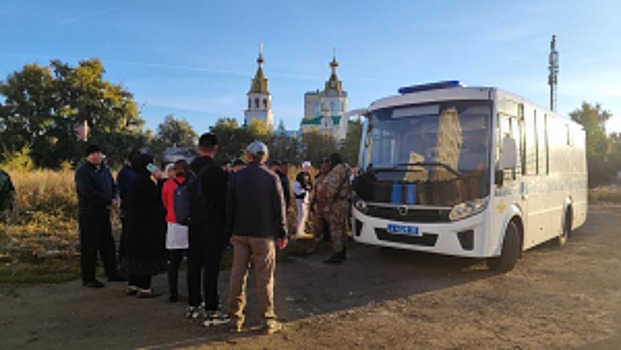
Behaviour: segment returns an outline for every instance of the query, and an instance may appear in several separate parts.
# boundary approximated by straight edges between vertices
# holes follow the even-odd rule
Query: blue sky
[[[549,103],[547,60],[551,36],[555,33],[560,57],[558,112],[565,115],[579,107],[582,102],[599,103],[614,115],[607,127],[608,132],[621,132],[621,24],[618,18],[621,8],[620,1],[557,1],[537,0],[515,1],[363,1],[216,1],[109,0],[105,1],[51,0],[0,0],[0,25],[2,32],[0,51],[0,80],[29,63],[47,65],[54,58],[75,66],[81,59],[100,58],[106,70],[105,79],[123,86],[133,93],[147,127],[154,131],[168,113],[188,121],[198,133],[208,130],[219,117],[232,117],[242,122],[250,81],[256,72],[259,43],[264,45],[265,70],[272,96],[275,122],[284,121],[287,129],[297,129],[303,115],[304,93],[322,88],[330,73],[329,63],[335,47],[339,76],[348,95],[350,109],[365,107],[378,98],[396,94],[399,86],[443,80],[459,80],[470,86],[498,86],[547,107]]]

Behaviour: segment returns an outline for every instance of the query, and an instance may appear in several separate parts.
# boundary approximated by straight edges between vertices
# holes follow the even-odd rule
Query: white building
[[[248,99],[248,108],[244,113],[244,124],[249,125],[251,120],[256,118],[265,122],[268,127],[273,128],[273,119],[271,95],[268,90],[268,82],[263,71],[263,61],[262,48],[257,59],[258,67],[255,77],[251,82],[251,86],[249,92],[247,93]]]
[[[334,56],[333,59],[329,64],[332,70],[330,78],[326,81],[324,90],[304,93],[305,103],[304,118],[301,123],[301,131],[304,132],[315,128],[323,132],[329,133],[338,141],[344,140],[347,133],[348,119],[341,116],[348,110],[348,103],[347,92],[343,91],[342,86],[342,82],[338,79],[337,72],[338,64]]]

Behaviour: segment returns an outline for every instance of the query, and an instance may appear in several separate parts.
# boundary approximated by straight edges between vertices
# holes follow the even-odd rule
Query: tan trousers
[[[229,295],[229,314],[232,321],[241,324],[245,321],[243,312],[246,304],[246,285],[250,261],[254,267],[258,300],[258,309],[264,322],[276,318],[274,310],[274,292],[275,250],[274,240],[270,238],[265,238],[241,236],[233,236],[232,241],[234,252],[233,261],[230,278]]]

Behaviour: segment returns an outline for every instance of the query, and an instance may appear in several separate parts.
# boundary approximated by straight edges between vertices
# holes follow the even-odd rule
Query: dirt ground
[[[225,327],[204,328],[197,322],[183,318],[185,303],[167,304],[165,295],[155,299],[140,300],[125,296],[123,283],[109,284],[104,289],[94,290],[81,287],[78,281],[55,285],[0,289],[0,349],[114,349],[137,348],[163,349],[174,348],[299,349],[431,349],[564,349],[573,348],[596,349],[621,349],[621,206],[592,206],[586,224],[576,232],[562,249],[548,244],[525,253],[514,271],[501,275],[488,272],[481,261],[393,250],[352,244],[347,263],[340,266],[328,266],[321,262],[329,253],[326,249],[316,255],[295,258],[292,262],[278,265],[276,273],[276,310],[286,327],[284,332],[268,336],[258,330],[253,279],[249,284],[248,329],[240,334],[230,334]],[[222,297],[226,298],[228,275],[225,271],[221,276]],[[164,274],[154,280],[155,288],[164,291],[166,283]]]

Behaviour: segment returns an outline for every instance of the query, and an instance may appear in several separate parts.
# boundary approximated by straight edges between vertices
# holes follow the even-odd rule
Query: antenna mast
[[[557,90],[559,67],[559,54],[556,48],[556,36],[553,34],[550,46],[549,63],[549,72],[548,83],[550,86],[550,108],[552,111],[556,111],[557,95]]]

